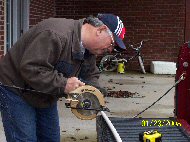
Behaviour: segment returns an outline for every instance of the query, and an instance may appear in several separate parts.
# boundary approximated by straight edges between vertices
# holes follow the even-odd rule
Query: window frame
[[[29,14],[30,0],[6,0],[5,12],[6,14],[5,27],[6,25],[5,42],[5,52],[7,52],[19,38],[21,35],[29,29]]]

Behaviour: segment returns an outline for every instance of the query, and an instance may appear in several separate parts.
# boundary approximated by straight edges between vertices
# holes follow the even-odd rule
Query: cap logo
[[[125,30],[125,28],[122,22],[119,18],[117,15],[117,22],[118,24],[116,30],[113,32],[122,39],[124,38]]]

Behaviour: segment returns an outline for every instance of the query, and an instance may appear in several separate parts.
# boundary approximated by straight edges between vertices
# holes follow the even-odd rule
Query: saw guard
[[[78,118],[84,120],[91,120],[95,118],[97,114],[97,113],[90,115],[87,116],[80,113],[74,108],[77,108],[77,106],[79,102],[76,97],[75,99],[72,95],[73,94],[78,94],[82,95],[84,93],[88,93],[92,94],[96,96],[99,102],[100,106],[103,106],[101,107],[105,106],[105,101],[103,95],[98,89],[94,87],[89,85],[84,85],[86,86],[82,86],[73,91],[68,94],[68,99],[70,99],[70,104],[72,113]]]

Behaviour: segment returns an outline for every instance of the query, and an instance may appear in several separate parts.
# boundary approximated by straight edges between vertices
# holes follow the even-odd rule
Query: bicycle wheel
[[[101,59],[100,64],[102,71],[112,71],[116,70],[118,63],[117,61],[113,61],[113,60],[117,60],[117,58],[113,55],[107,55],[105,56]]]
[[[141,56],[138,56],[139,65],[140,65],[142,73],[144,73],[145,75],[146,72],[144,67],[143,60]]]

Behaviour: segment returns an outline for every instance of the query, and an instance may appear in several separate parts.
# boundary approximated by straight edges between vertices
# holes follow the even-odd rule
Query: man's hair
[[[91,15],[84,20],[84,24],[87,23],[95,27],[99,27],[105,24],[100,20],[97,18],[98,17],[102,15],[103,14],[99,14],[98,13],[97,17],[93,17],[95,16]],[[108,34],[112,34],[112,33],[109,28],[107,30]]]
[[[95,17],[91,15],[84,20],[84,24],[87,23],[95,27],[99,27],[103,25],[104,25],[104,23],[96,17]]]

